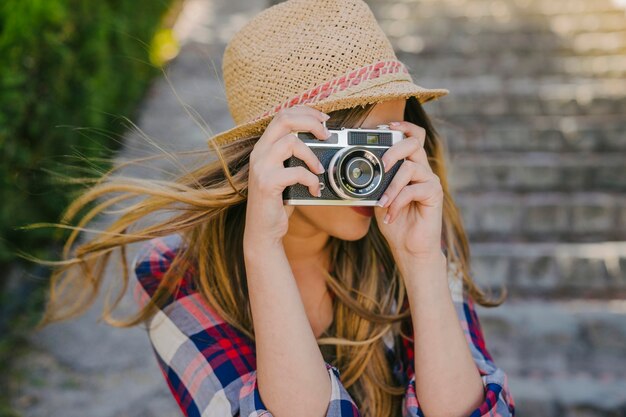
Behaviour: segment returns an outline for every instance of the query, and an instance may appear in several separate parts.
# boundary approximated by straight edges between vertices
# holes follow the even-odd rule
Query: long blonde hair
[[[38,328],[82,314],[94,302],[101,287],[104,272],[114,251],[119,252],[123,274],[121,289],[112,303],[106,302],[101,317],[112,326],[129,327],[145,322],[178,286],[188,265],[194,265],[194,285],[205,299],[226,321],[254,341],[254,331],[248,297],[242,243],[245,218],[249,155],[258,137],[241,139],[214,149],[216,158],[196,169],[170,180],[155,180],[109,176],[113,170],[99,178],[67,208],[58,226],[73,230],[65,242],[62,261],[47,263],[56,266],[51,276],[49,299]],[[334,269],[326,277],[328,287],[334,296],[334,317],[332,337],[318,339],[318,344],[334,346],[334,364],[341,372],[342,382],[366,417],[396,417],[401,415],[401,400],[405,387],[392,375],[382,338],[391,328],[401,337],[412,339],[413,335],[404,333],[410,328],[410,312],[405,306],[405,287],[386,242],[374,220],[366,236],[356,241],[343,241],[332,237],[327,241]],[[419,102],[413,96],[406,101],[405,119],[426,129],[425,149],[434,172],[440,177],[444,193],[444,214],[443,239],[449,261],[455,263],[462,274],[464,287],[475,302],[488,307],[500,305],[506,297],[506,289],[498,300],[488,299],[472,280],[469,271],[469,247],[459,214],[448,190],[442,141]],[[176,233],[181,234],[184,243],[150,301],[136,313],[122,320],[111,317],[129,284],[127,245]],[[146,197],[123,210],[115,221],[91,240],[73,247],[81,230],[93,232],[85,225],[108,208],[139,196]],[[352,126],[367,115],[375,104],[330,112],[328,127]],[[174,212],[165,219],[139,227],[140,221],[158,212]],[[74,226],[69,225],[80,212],[88,209]],[[108,196],[92,207],[102,196]]]

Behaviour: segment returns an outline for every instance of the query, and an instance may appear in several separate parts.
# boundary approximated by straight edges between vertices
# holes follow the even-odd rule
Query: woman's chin
[[[373,213],[360,213],[354,210],[349,206],[297,206],[297,211],[300,217],[305,219],[312,225],[332,236],[342,240],[351,241],[362,239],[368,232],[373,218]]]
[[[353,241],[361,239],[368,233],[371,223],[371,218],[364,218],[360,219],[349,219],[353,221],[348,220],[340,225],[331,234],[335,237],[339,239],[349,241]]]
[[[356,241],[361,239],[366,236],[367,232],[367,230],[365,233],[359,234],[352,234],[344,236],[338,237],[340,239],[346,241]]]

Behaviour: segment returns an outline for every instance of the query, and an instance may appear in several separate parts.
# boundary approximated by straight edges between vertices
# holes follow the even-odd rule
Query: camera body
[[[385,174],[381,157],[391,146],[404,138],[403,132],[389,129],[388,125],[378,125],[376,129],[348,128],[343,127],[339,130],[329,129],[331,136],[325,140],[320,140],[309,132],[294,132],[313,151],[325,168],[325,172],[318,175],[321,187],[321,197],[311,196],[307,187],[299,183],[285,187],[283,194],[283,202],[287,205],[336,205],[359,206],[375,206],[404,160],[399,160]],[[303,166],[308,169],[305,162],[293,156],[283,162],[285,167]]]

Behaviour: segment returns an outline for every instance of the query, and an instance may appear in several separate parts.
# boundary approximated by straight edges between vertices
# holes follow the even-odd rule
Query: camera
[[[388,125],[379,125],[374,129],[352,128],[328,129],[332,136],[322,141],[310,132],[294,132],[315,154],[325,168],[325,172],[318,175],[320,181],[321,197],[315,197],[310,194],[307,187],[301,184],[288,185],[283,192],[283,203],[289,205],[328,205],[375,206],[404,160],[399,160],[385,174],[381,157],[390,147],[404,138],[403,132],[389,129]],[[285,167],[308,166],[301,160],[293,156],[283,162]]]

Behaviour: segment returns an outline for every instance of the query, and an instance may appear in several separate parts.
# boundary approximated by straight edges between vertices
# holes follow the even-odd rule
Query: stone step
[[[537,417],[604,416],[616,416],[623,415],[626,410],[626,378],[615,379],[609,374],[603,377],[595,378],[582,374],[566,374],[555,377],[544,377],[540,375],[533,377],[526,377],[510,376],[508,380],[510,389],[516,406],[516,415]]]
[[[614,22],[611,27],[600,27],[584,31],[576,30],[568,20],[587,16],[565,11],[553,16],[538,16],[533,13],[527,16],[523,9],[517,9],[505,17],[507,22],[496,22],[500,16],[488,15],[476,16],[454,11],[444,5],[425,6],[426,3],[410,4],[404,2],[392,5],[384,5],[375,9],[381,26],[398,50],[406,52],[421,52],[438,55],[461,54],[471,57],[479,55],[483,57],[494,56],[511,51],[525,54],[526,58],[540,56],[545,57],[547,52],[551,52],[550,56],[575,53],[582,54],[613,53],[618,54],[626,48],[626,25],[623,24],[624,12],[616,9],[603,11],[593,16],[599,20],[605,19],[609,22]],[[415,20],[419,20],[421,25],[414,25]]]
[[[534,152],[518,153],[492,152],[491,153],[473,154],[454,153],[450,157],[449,179],[457,192],[482,192],[499,190],[504,192],[541,191],[619,191],[626,189],[626,166],[623,152],[607,153],[556,153]]]
[[[609,378],[616,380],[626,380],[626,300],[583,300],[551,301],[535,300],[507,300],[497,308],[486,308],[476,304],[476,309],[483,331],[487,348],[496,362],[511,375],[526,378],[533,376],[541,379],[582,375],[598,380]]]
[[[566,74],[531,77],[521,76],[503,77],[495,73],[472,73],[468,71],[453,77],[422,76],[424,63],[416,65],[411,65],[411,61],[407,60],[406,64],[416,80],[425,87],[444,87],[451,91],[449,97],[466,100],[480,101],[481,106],[484,102],[497,100],[501,98],[509,98],[526,101],[540,100],[544,102],[551,100],[575,100],[585,105],[595,99],[604,100],[609,99],[621,101],[626,90],[626,80],[620,79],[606,79],[594,77],[571,77]],[[596,112],[594,108],[588,108],[592,115],[605,113],[606,109]],[[430,69],[437,68],[435,63],[431,62]],[[453,100],[435,101],[446,104]],[[467,66],[471,69],[472,62],[468,62]],[[544,109],[540,109],[539,114],[543,114]],[[531,103],[535,108],[537,103]]]
[[[497,290],[503,286],[507,288],[511,297],[519,299],[531,297],[549,299],[573,297],[592,297],[609,299],[626,298],[626,241],[606,241],[591,243],[571,243],[549,242],[537,243],[502,241],[497,242],[471,242],[471,266],[474,280],[482,287]]]
[[[546,61],[547,57],[553,57],[583,55],[620,55],[626,51],[626,35],[619,32],[614,32],[593,37],[586,34],[579,34],[574,39],[566,41],[554,34],[536,34],[532,32],[525,34],[509,34],[505,35],[489,34],[489,36],[459,30],[455,34],[445,38],[442,33],[420,33],[410,34],[396,40],[393,44],[400,51],[408,53],[420,53],[420,59],[428,58],[429,63],[437,57],[456,54],[470,58],[483,59],[496,58],[501,55],[510,54],[528,59],[534,59]],[[507,46],[504,51],[503,45]]]
[[[626,24],[624,24],[624,12],[607,10],[597,16],[592,15],[569,14],[565,13],[551,16],[541,21],[526,18],[523,13],[512,15],[505,25],[490,24],[488,16],[475,18],[463,15],[449,15],[444,13],[441,17],[450,21],[449,33],[452,38],[464,34],[483,37],[499,37],[507,41],[509,37],[515,39],[520,36],[542,37],[561,40],[561,45],[570,45],[578,43],[588,37],[603,37],[607,35],[619,37],[626,31]],[[381,17],[380,23],[392,42],[411,35],[420,36],[426,41],[437,40],[431,31],[432,28],[438,28],[438,22],[430,21],[418,26],[407,24],[412,20],[399,14],[396,18]],[[416,6],[411,13],[418,13],[422,15],[431,13],[435,14],[442,9],[430,10],[426,9],[420,10],[420,6]],[[395,14],[395,4],[390,10]],[[492,51],[499,54],[502,50]],[[611,37],[602,39],[610,41]]]
[[[589,15],[598,16],[602,18],[606,16],[624,16],[624,7],[619,7],[617,3],[610,0],[597,1],[579,0],[565,0],[549,2],[542,2],[538,0],[528,0],[506,1],[497,3],[487,0],[471,0],[467,1],[447,0],[442,1],[430,0],[423,0],[414,3],[410,2],[391,3],[385,0],[370,0],[371,5],[377,8],[379,19],[397,19],[402,18],[427,22],[432,17],[445,17],[449,19],[454,19],[477,21],[482,19],[490,20],[493,27],[495,22],[503,26],[507,25],[512,21],[526,20],[538,25],[556,16],[570,16],[582,18]]]
[[[610,32],[624,30],[625,26],[624,19],[625,17],[623,13],[613,13],[601,15],[588,14],[558,14],[550,17],[550,28],[555,32],[563,36],[584,32],[592,32],[605,31]],[[569,4],[569,0],[565,1]]]
[[[527,18],[538,17],[545,19],[550,19],[556,16],[569,16],[582,17],[592,15],[598,16],[601,18],[624,15],[624,7],[619,7],[618,2],[610,0],[596,1],[581,0],[577,1],[566,1],[568,0],[550,2],[548,3],[535,0],[529,3],[524,3],[523,0],[516,1],[515,11],[520,15]]]
[[[523,96],[509,92],[506,83],[499,91],[495,85],[487,90],[474,94],[460,93],[455,97],[440,104],[443,113],[448,117],[471,116],[475,118],[514,116],[518,117],[539,116],[568,117],[575,116],[598,115],[622,118],[626,112],[626,95],[618,96],[603,96],[600,92],[592,91],[592,84],[579,84],[574,90],[567,86],[572,84],[545,86],[535,95],[527,94]],[[421,84],[443,86],[453,92],[453,86],[441,81],[436,84]],[[580,86],[586,85],[586,89]]]
[[[626,57],[622,55],[600,55],[596,56],[582,56],[564,57],[560,58],[559,63],[566,73],[577,76],[603,78],[623,78],[626,73]]]
[[[574,54],[576,55],[552,56],[548,60],[543,56],[532,59],[524,59],[508,49],[499,53],[486,56],[439,55],[431,55],[427,63],[415,63],[415,57],[407,54],[399,54],[399,58],[413,69],[420,79],[427,77],[438,79],[445,78],[464,78],[472,74],[480,75],[491,74],[496,75],[505,82],[510,78],[530,78],[534,80],[545,78],[572,77],[622,79],[626,73],[626,57],[622,54],[586,55]]]
[[[407,52],[421,52],[437,56],[456,54],[484,59],[489,57],[496,58],[502,54],[522,55],[527,59],[541,59],[545,61],[546,56],[555,57],[582,54],[589,55],[612,54],[618,55],[626,51],[626,31],[581,33],[571,36],[563,37],[552,32],[538,31],[534,28],[528,28],[522,31],[490,31],[488,26],[479,32],[474,33],[468,28],[458,27],[444,39],[428,32],[428,28],[422,27],[419,32],[410,33],[395,40],[395,45],[399,50]]]
[[[618,116],[613,117],[591,118],[568,117],[556,119],[552,118],[536,118],[530,123],[520,120],[514,120],[502,122],[495,119],[487,124],[479,124],[474,121],[458,120],[454,118],[448,118],[435,126],[443,137],[449,150],[452,155],[476,152],[491,152],[495,151],[514,152],[580,152],[584,151],[603,152],[626,151],[626,119]]]
[[[456,202],[462,214],[465,227],[471,239],[480,241],[495,240],[570,241],[626,240],[626,195],[621,193],[581,192],[564,193],[560,192],[545,192],[513,193],[502,191],[495,192],[457,192]]]

